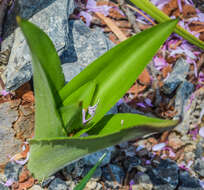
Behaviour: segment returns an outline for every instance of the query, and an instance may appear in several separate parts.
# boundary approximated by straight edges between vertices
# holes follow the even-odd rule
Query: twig
[[[141,31],[138,26],[135,16],[129,9],[129,8],[125,6],[125,1],[123,0],[117,0],[119,5],[122,10],[126,15],[129,21],[132,26],[135,33],[139,33]]]
[[[120,41],[123,41],[127,39],[126,35],[122,32],[119,28],[110,18],[106,17],[102,14],[98,12],[95,12],[96,16],[103,20],[112,31],[118,38]]]
[[[126,6],[133,10],[137,12],[146,19],[154,25],[155,25],[157,24],[153,21],[143,13],[143,12],[136,8],[128,4]]]

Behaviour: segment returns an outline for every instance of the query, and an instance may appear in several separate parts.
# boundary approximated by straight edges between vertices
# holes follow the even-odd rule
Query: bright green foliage
[[[59,63],[59,59],[52,43],[46,34],[36,26],[29,22],[18,17],[17,20],[29,45],[33,59],[34,82],[36,110],[35,121],[35,137],[30,140],[31,149],[30,151],[31,155],[28,165],[29,170],[33,173],[36,178],[41,179],[45,178],[72,162],[86,155],[119,143],[153,133],[165,130],[170,129],[176,125],[179,121],[157,119],[135,114],[124,114],[108,115],[104,116],[109,110],[126,92],[131,86],[160,47],[172,32],[177,24],[177,20],[173,20],[158,25],[140,33],[119,44],[88,66],[78,75],[63,87],[64,79]],[[86,119],[90,118],[90,122],[85,122],[81,114],[94,105],[96,106],[95,115],[86,113]],[[89,135],[85,137],[81,137],[84,133]],[[49,57],[53,57],[51,61]]]
[[[93,175],[97,168],[101,163],[105,157],[106,155],[106,154],[105,152],[102,156],[94,166],[88,173],[81,181],[74,189],[75,190],[81,190],[85,188],[83,187],[85,187],[87,183]]]
[[[170,20],[170,17],[163,12],[151,3],[150,0],[131,0],[131,2],[137,6],[139,8],[145,12],[157,21],[157,22],[162,23]],[[200,40],[181,27],[177,25],[175,29],[174,30],[177,34],[181,36],[188,41],[197,46],[201,48],[202,49],[204,49],[204,42]]]

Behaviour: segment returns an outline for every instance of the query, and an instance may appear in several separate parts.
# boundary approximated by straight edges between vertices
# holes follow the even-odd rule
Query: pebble
[[[68,186],[67,185],[64,181],[59,178],[55,178],[50,184],[48,188],[48,190],[67,190]]]
[[[132,189],[135,190],[133,189],[138,190],[143,190],[143,189],[147,190],[151,190],[153,187],[153,185],[151,181],[149,176],[145,173],[139,172],[141,173],[136,174],[134,178],[135,184],[136,185],[133,185]]]
[[[200,177],[204,177],[204,160],[198,159],[195,161],[194,168],[196,172]]]
[[[141,159],[140,161],[139,157],[135,157],[137,156],[133,157],[128,157],[124,158],[123,164],[125,169],[128,171],[126,172],[129,172],[134,168],[141,164]]]
[[[19,175],[23,167],[22,165],[17,164],[14,162],[8,162],[5,167],[4,172],[5,177],[6,175],[7,180],[9,179],[13,179],[14,181],[18,181]]]
[[[119,182],[117,183],[121,184],[125,175],[125,174],[122,168],[117,165],[109,164],[109,165],[104,168],[103,167],[103,171],[102,175],[105,179],[109,181],[114,181],[112,180]],[[111,174],[113,174],[114,178],[113,180],[113,178]]]
[[[177,149],[184,145],[184,142],[180,139],[180,135],[179,137],[175,132],[172,132],[168,137],[168,145],[172,147],[173,149]]]
[[[94,180],[90,179],[86,185],[87,186],[83,189],[86,190],[102,190],[103,188],[103,186],[99,183]]]

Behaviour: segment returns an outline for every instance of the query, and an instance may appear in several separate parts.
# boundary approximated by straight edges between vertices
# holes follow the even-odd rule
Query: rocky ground
[[[20,0],[9,2],[6,16],[4,20],[4,25],[1,24],[2,11],[0,15],[0,29],[3,29],[0,58],[0,88],[1,92],[0,101],[0,189],[5,190],[9,189],[18,190],[28,189],[37,190],[45,189],[54,190],[61,190],[72,189],[106,151],[108,154],[87,185],[86,190],[97,189],[176,190],[200,190],[204,188],[204,77],[204,52],[193,46],[175,34],[170,37],[132,87],[111,111],[115,112],[130,112],[170,119],[182,116],[183,121],[173,130],[118,145],[88,156],[66,167],[54,175],[40,183],[32,177],[26,167],[26,163],[29,158],[29,145],[26,141],[33,136],[34,124],[34,97],[32,83],[31,60],[27,46],[21,33],[15,22],[15,14],[19,15],[30,20],[42,28],[51,38],[60,56],[64,73],[67,81],[70,80],[91,62],[114,46],[132,35],[150,27],[155,24],[154,20],[128,3],[121,0],[117,1],[91,1],[86,5],[82,1],[64,0],[29,1]],[[204,41],[204,0],[194,1],[182,1],[172,0],[162,1],[152,0],[153,3],[167,14],[172,17],[181,17],[180,25],[197,37]],[[4,1],[0,0],[0,10]]]

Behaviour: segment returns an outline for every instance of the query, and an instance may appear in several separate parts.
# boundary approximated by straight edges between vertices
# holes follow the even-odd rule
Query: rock
[[[16,133],[16,137],[19,139],[26,139],[31,138],[34,131],[34,107],[32,105],[28,104],[26,105],[22,105],[19,107],[19,111],[21,111],[21,113],[17,121],[15,122],[14,127],[13,127]]]
[[[138,157],[134,156],[136,157],[128,157],[124,160],[123,164],[125,168],[127,171],[128,172],[130,172],[134,167],[135,169],[137,165],[138,166],[141,162],[141,161]]]
[[[4,171],[5,177],[6,175],[7,180],[12,179],[15,181],[18,181],[19,175],[23,167],[22,165],[17,164],[14,162],[8,162],[5,167]]]
[[[202,187],[200,185],[199,180],[190,176],[188,172],[184,171],[180,171],[179,174],[179,185],[178,190],[202,190]]]
[[[50,184],[48,188],[48,190],[67,190],[68,187],[64,181],[59,178],[55,178]]]
[[[41,185],[43,188],[49,185],[51,182],[52,181],[55,179],[55,176],[51,176],[49,177],[44,180],[43,181]]]
[[[176,163],[175,162],[168,159],[164,160],[161,160],[161,161],[157,168],[152,168],[148,169],[147,174],[149,175],[152,182],[154,186],[154,189],[162,189],[173,190],[177,187],[178,183],[178,173],[179,169]]]
[[[204,160],[198,159],[195,161],[194,168],[196,172],[200,177],[204,177]]]
[[[94,180],[92,180],[90,179],[87,184],[85,188],[83,189],[86,190],[102,190],[103,188],[103,186],[99,183]]]
[[[170,74],[166,79],[164,82],[164,85],[162,87],[162,91],[167,95],[171,95],[182,82],[184,81],[189,70],[190,65],[187,63],[186,63],[184,59],[180,58],[181,59],[178,59],[174,67],[172,72]]]
[[[61,58],[62,65],[66,80],[69,81],[86,66],[108,50],[113,47],[113,43],[109,39],[108,40],[100,29],[90,30],[81,20],[68,20],[69,16],[74,10],[74,4],[73,0],[59,0],[31,1],[19,0],[17,13],[13,13],[21,16],[24,18],[29,18],[30,21],[37,25],[46,32],[53,42],[58,53]],[[5,74],[6,78],[6,87],[10,90],[16,89],[31,78],[32,74],[31,67],[31,59],[27,45],[23,36],[19,28],[17,28],[11,36],[7,37],[3,42],[2,46],[12,46],[11,55],[10,53],[9,62]],[[7,30],[11,30],[12,26],[10,26],[8,22],[12,20],[8,18],[7,23]],[[6,31],[5,33],[10,33]],[[13,38],[13,40],[9,39]]]
[[[21,142],[14,137],[15,133],[13,129],[12,128],[12,123],[13,123],[17,120],[18,116],[18,112],[16,109],[12,109],[10,108],[11,102],[7,102],[0,104],[0,146],[1,153],[0,160],[0,166],[2,163],[2,165],[6,163],[8,160],[9,156],[13,156],[20,151],[20,148]]]
[[[141,172],[137,174],[136,174],[134,178],[135,183],[136,184],[132,186],[132,190],[151,190],[153,187],[153,185],[151,181],[149,176],[146,174]]]
[[[74,190],[75,186],[77,185],[75,181],[69,180],[70,181],[66,181],[67,187],[68,185],[68,190]]]
[[[102,175],[105,179],[109,181],[113,181],[113,180],[118,182],[120,184],[122,183],[123,179],[125,176],[125,174],[122,168],[117,165],[111,164],[110,163],[107,167],[103,168],[103,172]],[[114,180],[113,178],[114,175]]]
[[[184,109],[183,117],[182,122],[175,127],[174,130],[179,133],[183,136],[187,136],[186,135],[189,131],[191,129],[195,128],[195,124],[196,126],[199,122],[200,124],[200,114],[198,118],[197,116],[197,112],[201,113],[202,107],[204,107],[204,88],[200,88],[200,89],[194,92],[185,104]],[[196,112],[196,116],[195,114]]]
[[[181,116],[183,115],[184,107],[185,104],[188,99],[193,92],[194,90],[194,85],[191,83],[187,81],[183,81],[183,82],[178,89],[176,94],[175,105],[175,110],[179,113],[176,115],[181,115]]]
[[[92,180],[99,180],[101,178],[102,174],[102,170],[99,166],[95,171],[93,175],[92,176]],[[83,178],[84,176],[88,174],[88,172],[93,168],[89,166],[86,166],[81,177]]]
[[[9,188],[0,183],[0,190],[9,190]]]
[[[203,143],[204,145],[204,140],[202,140],[198,143],[197,143],[195,151],[195,155],[196,159],[199,158],[201,159],[203,154],[204,154],[204,150]]]
[[[168,145],[172,147],[173,149],[177,149],[184,145],[184,142],[180,139],[180,135],[179,137],[175,132],[171,132],[169,136],[168,137]]]
[[[107,154],[103,160],[100,166],[101,167],[110,163],[111,159],[111,155],[113,151],[114,153],[115,148],[114,147],[111,147],[107,148],[101,151],[99,151],[95,153],[89,155],[83,158],[85,164],[89,166],[91,166],[95,165],[105,152],[107,153]]]
[[[198,9],[202,12],[204,13],[204,0],[193,0],[193,1]]]
[[[42,187],[38,185],[35,185],[28,190],[43,190],[43,188]]]

